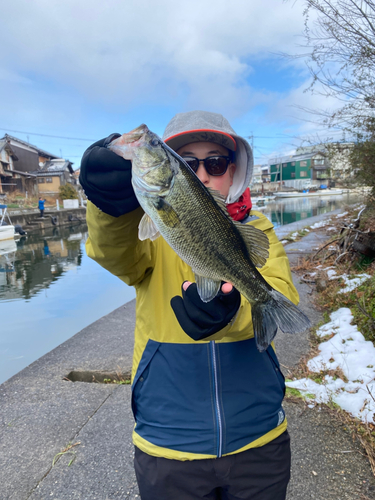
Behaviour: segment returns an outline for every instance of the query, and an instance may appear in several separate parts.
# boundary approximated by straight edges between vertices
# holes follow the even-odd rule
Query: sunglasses
[[[224,175],[227,170],[228,166],[231,161],[231,157],[227,156],[210,156],[204,159],[199,159],[195,157],[182,157],[185,161],[194,172],[197,172],[200,162],[203,162],[206,170],[209,175],[214,176],[220,176]]]

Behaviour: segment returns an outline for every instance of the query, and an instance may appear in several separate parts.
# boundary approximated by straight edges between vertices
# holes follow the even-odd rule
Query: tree
[[[61,185],[59,188],[59,196],[62,200],[67,199],[78,199],[78,194],[75,188],[70,184],[64,184],[66,185]]]
[[[329,126],[340,129],[355,143],[349,158],[352,170],[357,173],[357,178],[365,184],[371,186],[375,196],[375,3],[370,0],[304,0],[306,7],[304,11],[305,23],[304,32],[306,53],[296,57],[305,57],[312,79],[309,89],[313,92],[326,97],[335,97],[339,104],[336,110],[305,110],[316,115],[317,121]]]
[[[325,117],[325,123],[331,126],[352,130],[358,130],[365,121],[374,117],[375,98],[375,5],[371,0],[305,0],[306,8],[304,12],[305,20],[305,33],[306,46],[310,51],[302,56],[307,58],[307,64],[312,77],[311,90],[325,96],[335,97],[342,102],[342,107],[334,111],[320,111],[321,116]]]

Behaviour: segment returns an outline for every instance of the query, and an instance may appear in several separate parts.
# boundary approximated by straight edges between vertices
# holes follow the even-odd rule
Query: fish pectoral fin
[[[251,259],[254,265],[258,267],[262,267],[266,262],[266,261],[269,256],[268,248],[269,250],[269,241],[267,235],[262,231],[248,224],[243,224],[237,221],[233,221],[235,225],[239,231],[245,243]]]
[[[221,280],[218,281],[213,279],[204,277],[199,275],[200,274],[195,273],[195,277],[197,286],[198,293],[200,297],[203,302],[208,302],[216,296],[220,289],[221,284]]]
[[[159,237],[160,235],[159,231],[157,227],[149,216],[145,213],[142,218],[139,224],[138,231],[138,236],[141,241],[148,239],[150,239],[153,241]]]
[[[159,212],[159,216],[164,224],[170,228],[174,228],[180,224],[180,219],[178,215],[171,205],[167,202],[166,202],[164,198],[160,197],[155,197],[153,203],[155,207]]]

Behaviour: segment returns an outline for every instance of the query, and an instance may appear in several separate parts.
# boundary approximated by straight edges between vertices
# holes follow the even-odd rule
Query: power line
[[[73,140],[79,140],[91,142],[95,142],[95,140],[93,139],[84,138],[70,137],[52,135],[36,133],[9,129],[0,127],[0,130],[4,130],[9,132],[26,134],[45,137]]]

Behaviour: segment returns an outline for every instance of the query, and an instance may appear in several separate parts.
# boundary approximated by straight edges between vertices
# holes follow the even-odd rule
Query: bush
[[[67,199],[78,199],[78,194],[75,188],[69,184],[65,184],[67,185],[60,186],[59,189],[59,196],[62,200]]]

